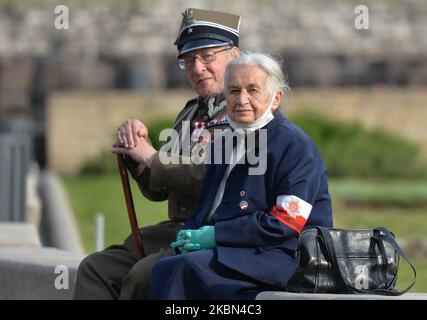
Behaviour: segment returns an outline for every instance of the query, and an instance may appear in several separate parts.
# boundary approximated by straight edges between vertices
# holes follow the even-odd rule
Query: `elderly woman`
[[[332,227],[332,213],[326,171],[314,142],[299,128],[283,116],[278,108],[286,86],[280,64],[268,55],[257,53],[248,53],[229,63],[225,76],[225,87],[227,98],[227,113],[232,129],[249,134],[260,134],[263,129],[267,133],[266,148],[258,143],[253,147],[260,152],[265,152],[267,166],[264,174],[249,174],[251,165],[242,160],[240,145],[233,144],[234,162],[208,165],[199,196],[197,213],[187,221],[183,229],[179,233],[176,241],[171,244],[181,254],[161,259],[152,270],[150,299],[252,299],[262,290],[284,290],[289,279],[299,265],[295,255],[299,235],[304,229],[319,226]]]

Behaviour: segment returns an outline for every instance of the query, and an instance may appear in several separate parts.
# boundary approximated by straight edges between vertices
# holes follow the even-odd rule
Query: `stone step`
[[[82,255],[58,249],[45,247],[23,248],[0,248],[0,299],[23,299],[46,300],[56,300],[73,299],[75,280],[78,266],[83,257]]]
[[[427,293],[406,293],[400,296],[386,296],[378,295],[356,294],[324,294],[318,293],[314,294],[308,293],[296,293],[281,291],[267,291],[259,293],[256,297],[256,300],[427,300]]]
[[[41,247],[40,237],[37,228],[34,224],[28,223],[6,223],[1,222],[0,225],[0,248],[3,247]]]

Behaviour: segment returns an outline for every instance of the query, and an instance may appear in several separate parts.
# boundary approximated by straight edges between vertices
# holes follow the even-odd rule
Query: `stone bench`
[[[38,230],[34,224],[26,223],[0,223],[0,299],[72,299],[74,291],[75,279],[78,266],[84,256],[81,254],[49,247],[42,247]]]
[[[74,291],[75,279],[78,266],[84,256],[78,254],[53,248],[41,247],[24,248],[20,247],[0,247],[0,299],[25,299],[48,300],[72,299]]]
[[[380,295],[350,294],[324,294],[316,293],[318,294],[304,293],[296,293],[280,291],[267,291],[259,293],[256,297],[256,300],[427,300],[427,293],[407,293],[400,296],[384,296]]]

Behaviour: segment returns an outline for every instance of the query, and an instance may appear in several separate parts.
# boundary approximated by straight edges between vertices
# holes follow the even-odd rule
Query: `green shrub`
[[[291,119],[306,132],[316,143],[331,177],[394,178],[427,178],[427,165],[420,161],[418,146],[399,137],[379,131],[369,131],[365,129],[358,123],[342,123],[314,114],[305,114],[294,115]],[[87,162],[82,168],[81,173],[88,174],[100,174],[117,172],[116,157],[107,150]],[[159,141],[160,132],[166,128],[172,128],[174,118],[162,118],[147,124],[150,140],[154,147],[158,150],[164,142]]]
[[[155,149],[159,150],[159,148],[166,142],[162,141],[159,141],[159,137],[162,130],[168,128],[172,128],[173,124],[175,120],[174,118],[162,118],[147,124],[147,126],[150,140]]]
[[[369,131],[365,129],[358,123],[347,123],[337,122],[315,114],[300,114],[290,118],[300,127],[316,142],[323,159],[328,169],[329,176],[338,177],[358,177],[381,178],[418,178],[427,176],[426,164],[420,161],[418,146],[399,137],[379,131]]]
[[[97,155],[98,156],[93,157],[84,164],[80,170],[80,174],[87,175],[100,175],[118,172],[118,168],[116,160],[116,155],[110,152],[110,150],[106,150]]]

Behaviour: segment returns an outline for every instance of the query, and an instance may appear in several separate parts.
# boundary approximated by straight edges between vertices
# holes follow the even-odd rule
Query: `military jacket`
[[[184,221],[195,212],[200,184],[205,172],[205,165],[203,160],[206,155],[206,150],[216,129],[220,131],[229,127],[226,117],[226,102],[222,94],[215,98],[211,98],[206,103],[201,97],[190,100],[176,118],[172,129],[179,134],[180,145],[172,150],[169,156],[177,161],[168,164],[161,160],[166,151],[161,150],[154,156],[150,170],[139,165],[127,157],[127,163],[143,195],[153,201],[161,201],[168,200],[168,217],[174,221]],[[189,145],[189,150],[184,149]]]

